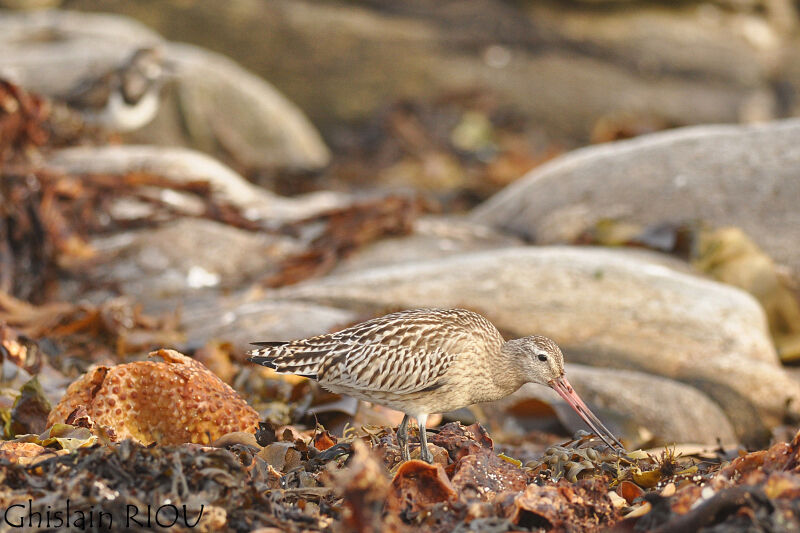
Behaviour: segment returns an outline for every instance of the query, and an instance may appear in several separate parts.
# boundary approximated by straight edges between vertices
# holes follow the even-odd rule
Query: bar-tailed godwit
[[[462,309],[415,309],[385,315],[336,332],[294,341],[253,343],[259,347],[249,352],[251,361],[274,369],[278,372],[306,376],[316,380],[327,390],[383,405],[405,413],[397,433],[404,460],[409,458],[407,426],[409,417],[416,418],[420,427],[421,459],[432,463],[432,456],[427,446],[425,426],[429,414],[446,412],[477,403],[501,399],[529,382],[550,386],[567,402],[608,446],[622,448],[618,440],[587,407],[564,376],[564,360],[560,348],[549,338],[536,335],[505,341],[495,326],[480,314]]]

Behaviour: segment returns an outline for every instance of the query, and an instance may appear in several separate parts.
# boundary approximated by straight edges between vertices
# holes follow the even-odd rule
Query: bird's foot
[[[407,429],[408,419],[408,415],[406,415],[399,426],[396,434],[398,442],[401,452],[401,458],[404,462],[410,460],[410,453],[408,439],[408,433]]]
[[[420,449],[420,459],[430,464],[433,464],[433,459],[434,461],[433,455],[428,448],[427,445],[422,445]]]
[[[404,443],[400,445],[401,453],[401,459],[404,463],[405,462],[410,460],[410,452],[409,448],[408,443]]]

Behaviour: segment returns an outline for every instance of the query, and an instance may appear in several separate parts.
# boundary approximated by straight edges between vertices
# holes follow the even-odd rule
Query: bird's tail
[[[302,353],[297,353],[292,348],[290,342],[258,342],[250,344],[258,347],[248,352],[249,357],[248,361],[276,370],[277,373],[293,374],[313,379],[317,379],[317,370],[318,364],[315,360],[304,357]]]

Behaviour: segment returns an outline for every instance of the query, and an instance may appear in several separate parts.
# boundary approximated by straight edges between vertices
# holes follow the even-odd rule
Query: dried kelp
[[[37,343],[27,336],[22,334],[7,324],[0,322],[0,363],[6,361],[24,370],[31,375],[38,373],[42,364],[42,354]]]
[[[618,531],[651,531],[666,532],[695,531],[701,528],[728,530],[793,531],[800,526],[800,439],[800,433],[789,443],[778,443],[769,449],[743,455],[721,467],[698,472],[690,479],[668,484],[660,491],[643,495],[641,506],[643,513],[634,513],[614,528]]]
[[[106,302],[100,306],[85,304],[77,305],[66,302],[53,302],[40,305],[33,305],[0,291],[0,322],[14,328],[16,338],[9,337],[1,343],[6,351],[25,357],[25,366],[32,375],[39,371],[42,359],[42,350],[29,339],[47,340],[50,351],[48,359],[50,365],[62,368],[66,373],[69,361],[76,358],[85,362],[84,367],[90,363],[105,358],[116,359],[126,354],[150,349],[156,346],[174,345],[184,339],[178,328],[177,317],[171,316],[156,318],[143,314],[139,306],[131,304],[126,298],[117,298]]]
[[[310,241],[306,250],[283,261],[277,272],[267,277],[262,283],[268,287],[278,287],[295,283],[311,277],[323,275],[333,269],[341,258],[346,257],[356,249],[382,237],[404,235],[411,232],[413,223],[422,210],[420,199],[397,195],[390,195],[378,199],[356,203],[347,207],[328,211],[310,218],[299,221],[285,227],[283,231]],[[307,237],[309,233],[314,236]]]
[[[178,181],[147,173],[133,172],[123,175],[92,174],[73,176],[20,164],[3,168],[3,178],[0,182],[0,262],[0,290],[33,302],[46,301],[57,280],[60,270],[67,269],[77,276],[95,254],[89,243],[90,237],[121,230],[156,226],[184,217],[205,218],[251,231],[262,230],[260,225],[244,216],[235,206],[215,196],[209,183],[204,180]]]
[[[0,493],[0,505],[31,499],[32,511],[46,513],[69,499],[74,510],[109,513],[114,520],[127,518],[128,511],[164,508],[160,518],[169,520],[176,515],[164,505],[188,511],[191,525],[199,516],[201,531],[213,527],[245,532],[257,527],[276,527],[289,531],[412,531],[475,531],[496,530],[589,531],[618,525],[620,531],[683,531],[687,527],[760,527],[770,529],[798,526],[797,502],[800,495],[800,433],[793,441],[727,461],[714,453],[685,458],[673,452],[612,454],[595,438],[584,434],[548,450],[546,457],[523,467],[510,458],[495,454],[491,440],[480,425],[465,427],[452,422],[433,435],[437,461],[431,465],[415,460],[397,465],[395,432],[386,428],[362,428],[337,439],[320,427],[307,431],[272,428],[268,441],[241,432],[229,434],[209,447],[186,445],[143,448],[129,441],[86,448],[92,444],[77,437],[72,445],[64,439],[85,429],[62,425],[51,428],[57,435],[30,436],[0,447],[0,473],[8,488]],[[576,475],[577,483],[562,474],[556,482],[546,472],[555,457],[565,454],[585,456],[593,464]],[[73,454],[58,451],[66,441]]]
[[[47,424],[47,417],[51,409],[50,403],[45,396],[38,380],[34,377],[21,388],[19,395],[16,399],[10,413],[10,420],[5,432],[7,437],[27,433],[39,433],[46,430]]]
[[[764,308],[773,338],[774,338],[782,362],[800,362],[800,300],[794,291],[790,280],[767,254],[750,238],[741,229],[728,227],[702,232],[698,235],[696,249],[691,261],[694,267],[720,281],[742,288],[754,296]]]
[[[80,114],[62,103],[29,91],[7,80],[0,78],[0,164],[28,162],[37,159],[43,151],[53,148],[85,143],[107,143],[110,138],[109,134],[100,128],[87,125]]]
[[[257,526],[292,527],[296,517],[303,518],[306,526],[314,526],[316,521],[305,516],[300,511],[273,500],[266,491],[269,487],[268,465],[261,459],[249,457],[251,464],[242,464],[242,455],[223,449],[203,449],[189,446],[145,448],[130,441],[118,445],[81,449],[72,454],[41,461],[30,467],[0,463],[0,475],[4,480],[4,489],[0,495],[0,506],[7,508],[12,504],[24,502],[21,508],[13,509],[9,517],[14,523],[22,519],[26,525],[38,526],[39,517],[57,527],[58,520],[75,528],[84,529],[89,525],[90,516],[102,528],[117,530],[128,528],[158,529],[176,524],[184,528],[197,526],[197,531],[215,531],[227,528],[236,531],[248,531]]]
[[[47,143],[50,138],[50,132],[46,122],[50,115],[51,107],[46,99],[28,92],[16,85],[0,78],[0,164],[17,156],[28,152]]]

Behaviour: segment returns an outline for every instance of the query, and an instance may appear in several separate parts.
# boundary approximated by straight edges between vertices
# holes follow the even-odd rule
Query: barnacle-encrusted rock
[[[118,439],[131,438],[143,443],[176,444],[188,442],[209,443],[229,432],[238,431],[254,432],[259,420],[257,413],[231,388],[200,363],[175,351],[162,349],[149,355],[162,357],[164,362],[142,361],[110,367],[102,366],[93,369],[70,385],[64,397],[48,416],[48,426],[65,421],[71,412],[83,405],[92,419],[100,426],[109,426],[113,428]]]

